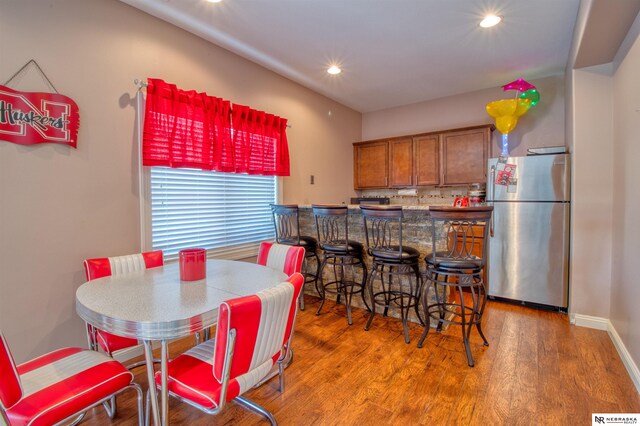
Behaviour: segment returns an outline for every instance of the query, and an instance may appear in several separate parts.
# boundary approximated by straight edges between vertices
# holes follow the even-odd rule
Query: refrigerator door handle
[[[496,167],[491,165],[490,179],[489,183],[491,187],[491,200],[492,206],[495,201],[495,177]],[[490,237],[493,238],[494,236],[494,214],[491,215],[490,226]]]

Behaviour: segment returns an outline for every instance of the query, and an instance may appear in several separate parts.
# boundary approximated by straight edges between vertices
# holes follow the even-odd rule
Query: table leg
[[[154,362],[153,353],[152,342],[145,339],[144,344],[144,348],[146,364],[147,376],[149,387],[151,406],[151,412],[153,416],[154,424],[156,426],[160,426],[160,419],[158,407],[157,393],[155,384],[154,371],[153,360]]]
[[[168,388],[167,384],[168,378],[168,340],[161,340],[161,377],[162,387],[161,391],[162,415],[162,422],[163,426],[168,426]]]

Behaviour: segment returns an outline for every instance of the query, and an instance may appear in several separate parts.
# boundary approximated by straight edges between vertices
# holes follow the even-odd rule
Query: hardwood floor
[[[366,312],[355,308],[353,326],[347,326],[345,307],[328,301],[321,316],[313,315],[319,303],[308,296],[306,310],[298,314],[293,344],[295,361],[285,372],[286,388],[281,395],[277,390],[277,379],[244,395],[270,410],[281,425],[350,425],[369,424],[410,425],[590,424],[592,412],[640,412],[640,398],[606,332],[569,325],[568,316],[497,302],[488,302],[482,327],[491,346],[485,348],[476,331],[472,331],[472,346],[475,368],[467,366],[458,326],[441,333],[431,331],[422,350],[415,346],[423,329],[414,323],[410,328],[411,344],[404,344],[401,321],[376,315],[370,331],[365,332]],[[170,409],[171,424],[182,425],[240,424],[245,425],[267,424],[262,418],[230,403],[221,416],[213,417],[172,399]],[[92,425],[136,425],[134,394],[126,394],[118,398],[118,416],[111,422],[101,409],[93,409],[83,424]],[[194,338],[189,338],[173,344],[170,349],[172,357],[194,344]],[[145,368],[137,368],[136,380],[146,388]]]

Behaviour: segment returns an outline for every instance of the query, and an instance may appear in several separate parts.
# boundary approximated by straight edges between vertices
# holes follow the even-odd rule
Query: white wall
[[[77,151],[63,145],[23,146],[0,141],[0,324],[19,362],[60,346],[85,344],[83,325],[75,312],[74,290],[83,282],[82,260],[89,257],[121,255],[139,251],[137,162],[134,138],[134,78],[160,77],[183,88],[201,91],[288,118],[292,127],[288,132],[291,160],[291,177],[284,179],[284,202],[300,203],[345,201],[355,194],[352,188],[352,143],[361,138],[361,118],[360,114],[199,38],[115,0],[67,0],[31,1],[0,0],[0,81],[4,81],[31,58],[35,58],[60,92],[74,99],[80,107],[80,127]],[[47,91],[47,87],[33,71],[11,86],[18,90]],[[309,185],[308,174],[315,174],[317,184]]]
[[[640,251],[640,166],[640,78],[640,37],[637,37],[630,50],[613,77],[613,140],[613,237],[610,319],[632,357],[636,365],[640,365],[640,311],[637,304],[640,299],[640,275],[638,271],[638,255]]]
[[[572,213],[570,282],[570,313],[608,318],[609,314],[611,265],[613,180],[613,109],[612,82],[610,76],[598,73],[598,69],[584,70],[573,70],[573,140]]]
[[[486,104],[494,100],[511,98],[513,91],[504,92],[501,87],[491,88],[414,104],[362,114],[362,136],[365,140],[470,126],[495,122],[486,112]],[[532,84],[536,85],[541,95],[541,102],[531,109],[520,119],[516,128],[509,134],[510,154],[514,156],[525,156],[527,148],[565,145],[565,110],[564,75],[557,75],[537,80],[529,80]],[[500,153],[500,132],[496,130],[493,135],[493,157]]]

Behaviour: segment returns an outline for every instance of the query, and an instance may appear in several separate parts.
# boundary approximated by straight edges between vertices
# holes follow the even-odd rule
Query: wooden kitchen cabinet
[[[388,141],[378,141],[374,142],[370,142],[354,144],[354,189],[381,188],[389,187],[389,145]]]
[[[486,182],[488,156],[493,125],[483,125],[474,127],[406,136],[380,140],[354,143],[354,189],[385,188],[401,188],[421,186],[439,186],[462,185]]]
[[[485,126],[478,128],[441,133],[442,161],[442,185],[456,185],[486,182],[488,154],[491,134],[491,126]]]
[[[390,167],[390,187],[405,187],[415,185],[413,167],[413,158],[414,154],[413,149],[413,142],[412,138],[403,138],[401,139],[391,140],[389,143]]]
[[[439,157],[440,147],[439,134],[431,135],[421,136],[413,138],[414,146],[414,165],[416,180],[415,184],[419,186],[440,185]]]

